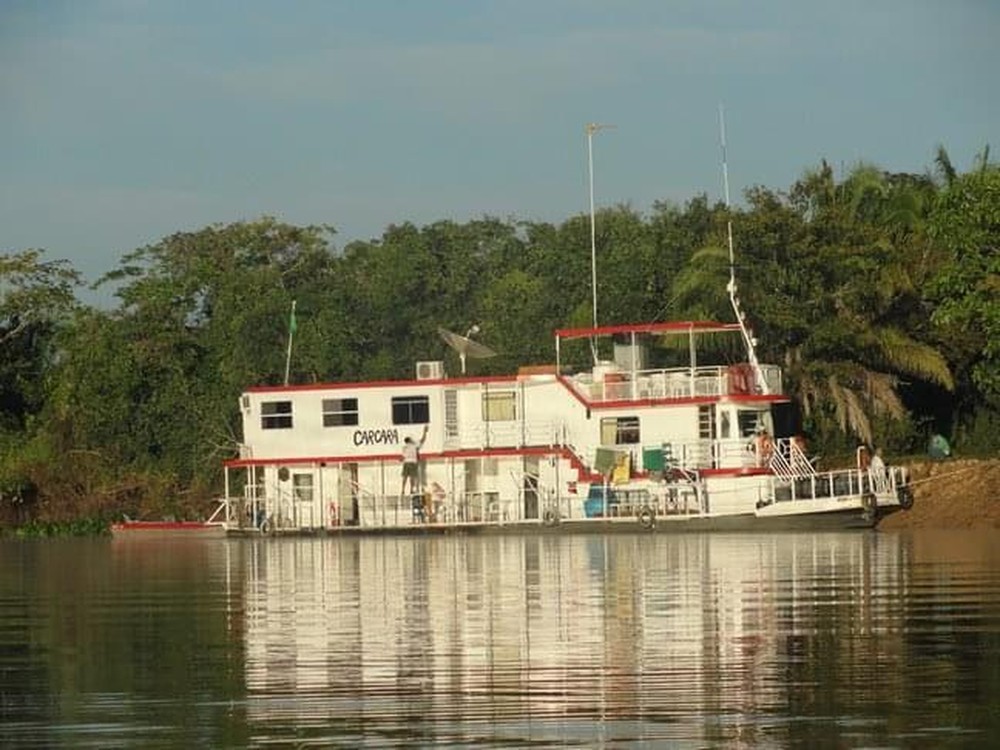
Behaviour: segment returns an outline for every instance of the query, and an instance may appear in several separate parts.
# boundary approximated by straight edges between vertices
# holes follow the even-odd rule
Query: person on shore
[[[418,495],[422,490],[420,479],[419,462],[419,451],[426,439],[429,425],[425,425],[419,442],[408,436],[405,438],[401,453],[402,467],[402,477],[401,496],[405,496],[408,482],[411,495]]]
[[[950,446],[947,440],[943,435],[936,433],[930,439],[928,447],[928,455],[933,459],[938,460],[948,458],[951,454]]]

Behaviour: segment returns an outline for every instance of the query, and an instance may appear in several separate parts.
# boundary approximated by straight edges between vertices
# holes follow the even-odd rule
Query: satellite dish
[[[480,329],[477,325],[473,325],[464,336],[440,327],[437,329],[439,334],[448,345],[458,353],[460,359],[462,375],[466,374],[466,357],[480,359],[496,356],[496,352],[488,347],[469,338],[473,334],[478,333]]]

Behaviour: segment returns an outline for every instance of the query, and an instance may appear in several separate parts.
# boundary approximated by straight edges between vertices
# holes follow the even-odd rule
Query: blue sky
[[[995,0],[426,0],[47,0],[0,0],[0,252],[43,247],[47,259],[68,259],[91,280],[114,268],[126,252],[177,231],[271,214],[294,224],[329,223],[338,229],[336,244],[378,237],[390,223],[472,219],[486,215],[557,222],[588,210],[585,123],[595,121],[617,126],[594,137],[597,206],[625,203],[647,212],[655,200],[683,201],[701,192],[721,197],[717,106],[725,103],[732,195],[755,183],[783,190],[824,157],[839,169],[867,159],[889,170],[924,172],[940,142],[963,170],[987,142],[1000,152],[1000,3]]]

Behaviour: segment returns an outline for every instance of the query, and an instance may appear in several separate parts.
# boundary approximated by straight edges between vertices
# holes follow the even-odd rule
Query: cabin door
[[[291,475],[292,489],[293,524],[299,528],[315,528],[322,523],[317,517],[316,508],[317,493],[315,483],[316,477],[314,471],[293,471]]]
[[[345,525],[357,525],[359,519],[358,496],[358,463],[343,463],[340,467],[337,489],[337,500],[340,522]]]
[[[340,509],[338,499],[338,487],[339,467],[329,465],[321,465],[319,472],[319,485],[320,509],[326,525],[332,527],[341,524]]]
[[[539,456],[524,456],[523,479],[524,519],[537,519],[539,515],[538,501],[539,487]]]
[[[294,510],[293,489],[291,479],[291,473],[288,467],[283,466],[276,469],[277,481],[275,485],[276,493],[274,505],[267,509],[267,516],[279,527],[289,526],[295,523]]]

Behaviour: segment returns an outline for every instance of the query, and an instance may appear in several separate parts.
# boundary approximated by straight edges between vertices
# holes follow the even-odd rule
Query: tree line
[[[331,226],[294,226],[267,218],[177,233],[129,253],[96,285],[114,289],[115,307],[101,310],[76,300],[82,279],[72,266],[35,250],[9,251],[0,260],[0,523],[202,513],[221,482],[220,461],[236,454],[240,440],[238,398],[245,386],[283,383],[291,301],[296,301],[296,328],[290,372],[292,383],[412,377],[415,361],[449,357],[437,327],[465,331],[473,321],[499,357],[475,362],[475,373],[488,374],[553,361],[553,329],[591,324],[590,216],[578,215],[557,224],[486,217],[472,221],[390,225],[379,238],[338,246]],[[785,388],[798,402],[813,448],[826,455],[848,454],[859,441],[874,442],[895,453],[920,453],[932,433],[944,433],[963,454],[995,453],[1000,445],[1000,170],[983,150],[966,173],[955,169],[943,148],[926,174],[892,173],[861,163],[839,178],[825,161],[783,191],[760,186],[746,190],[744,206],[730,209],[699,194],[682,205],[659,201],[645,214],[625,205],[603,209],[596,214],[596,254],[601,324],[672,319],[733,319],[725,289],[729,276],[728,225],[736,239],[735,274],[762,359],[785,367]]]

